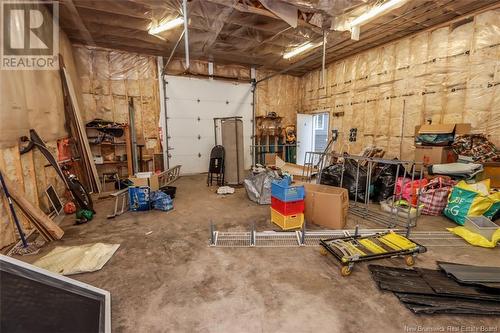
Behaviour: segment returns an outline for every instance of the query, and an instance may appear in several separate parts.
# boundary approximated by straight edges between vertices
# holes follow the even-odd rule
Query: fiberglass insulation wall
[[[382,146],[387,152],[385,157],[399,157],[402,132],[402,159],[414,159],[414,126],[430,119],[435,123],[446,123],[467,122],[472,124],[473,132],[484,133],[496,144],[500,145],[500,92],[497,87],[500,77],[499,69],[500,33],[500,10],[493,10],[475,16],[473,20],[460,25],[460,23],[421,33],[408,38],[363,52],[331,64],[327,68],[327,78],[324,87],[319,86],[321,71],[310,72],[302,78],[302,112],[310,113],[326,110],[331,113],[331,128],[339,128],[341,135],[340,140],[344,143],[343,150],[358,154],[366,145]],[[357,142],[347,146],[349,128],[358,128]]]
[[[159,120],[160,106],[157,76],[157,67],[155,57],[120,51],[78,45],[74,45],[75,61],[79,76],[82,94],[83,118],[86,123],[96,118],[123,123],[129,123],[129,114],[128,99],[132,98],[135,112],[135,126],[138,142],[145,144],[145,156],[161,152],[159,133]]]
[[[57,157],[57,139],[67,136],[64,126],[65,116],[60,76],[59,71],[45,70],[36,71],[24,70],[17,71],[0,71],[0,116],[0,167],[5,177],[18,186],[17,190],[24,192],[25,196],[31,203],[45,211],[49,210],[49,203],[45,191],[49,185],[53,186],[62,198],[65,190],[62,180],[37,148],[20,155],[18,142],[20,136],[29,136],[29,128],[36,130],[53,154]],[[0,189],[0,249],[17,241],[18,236],[7,203],[4,193]],[[60,42],[59,48],[70,77],[78,94],[79,89],[71,45],[64,32],[60,31]],[[16,209],[18,217],[26,233],[33,229],[28,220]]]

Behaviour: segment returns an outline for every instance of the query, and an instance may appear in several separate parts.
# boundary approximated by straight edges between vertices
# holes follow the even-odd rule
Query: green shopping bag
[[[453,187],[449,197],[447,205],[444,211],[444,215],[451,219],[460,225],[464,225],[466,216],[479,216],[484,215],[490,219],[493,217],[500,207],[500,192],[489,194],[489,187],[490,189],[489,179],[475,184],[468,184],[464,181],[460,181],[457,185]]]

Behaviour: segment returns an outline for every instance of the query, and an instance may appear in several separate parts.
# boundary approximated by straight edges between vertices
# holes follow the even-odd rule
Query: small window
[[[315,130],[324,130],[324,125],[325,127],[324,121],[325,115],[323,114],[319,114],[321,115],[315,115]]]

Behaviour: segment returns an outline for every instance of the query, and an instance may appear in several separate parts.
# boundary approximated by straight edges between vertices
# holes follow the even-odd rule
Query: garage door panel
[[[166,77],[168,84],[166,88],[168,127],[169,165],[182,164],[182,173],[198,173],[207,171],[210,151],[215,144],[214,131],[215,133],[213,118],[218,118],[234,116],[243,116],[244,140],[244,152],[245,168],[251,168],[251,153],[250,149],[252,129],[252,107],[253,97],[250,84],[234,83],[221,81],[171,76]]]
[[[202,120],[198,120],[193,118],[169,118],[167,127],[168,129],[169,136],[173,137],[178,136],[196,136],[200,135],[205,137],[210,136],[214,141],[213,119]]]
[[[191,128],[190,129],[196,126],[198,122],[193,118],[178,118],[174,117],[176,118],[169,118],[167,124],[168,132],[170,137],[183,136],[190,135],[190,131],[188,132],[184,129],[189,128]]]
[[[184,169],[183,174],[199,173],[207,172],[210,152],[210,150],[213,144],[209,139],[198,139],[191,136],[186,137],[177,137],[169,142],[169,147],[172,147],[169,151],[171,164],[174,165],[181,164],[183,169]]]
[[[175,114],[182,115],[182,117],[185,117],[211,119],[213,118],[211,114],[207,112],[207,108],[213,107],[213,104],[217,104],[217,108],[221,108],[226,104],[221,102],[217,103],[212,103],[205,101],[200,101],[199,104],[196,100],[190,99],[191,100],[174,98],[169,98],[167,105],[167,113],[171,110],[175,110]]]
[[[237,103],[237,102],[244,103],[243,99],[250,104],[253,98],[251,91],[251,85],[249,84],[236,83],[213,80],[202,80],[194,78],[167,76],[167,96],[178,99],[198,99],[208,101],[223,101],[228,100]],[[194,79],[200,82],[195,83],[197,89],[193,89],[193,83]],[[214,92],[223,92],[223,96],[221,98],[220,94],[214,94]],[[185,92],[191,92],[188,94]]]

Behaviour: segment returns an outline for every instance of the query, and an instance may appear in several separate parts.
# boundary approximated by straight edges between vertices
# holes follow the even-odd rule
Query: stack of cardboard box
[[[450,144],[442,145],[423,144],[415,142],[415,161],[424,163],[424,165],[441,164],[456,162],[457,156],[454,152]],[[415,138],[422,134],[453,134],[454,136],[468,134],[471,129],[471,125],[467,123],[458,123],[454,124],[440,124],[418,125],[415,129]]]

